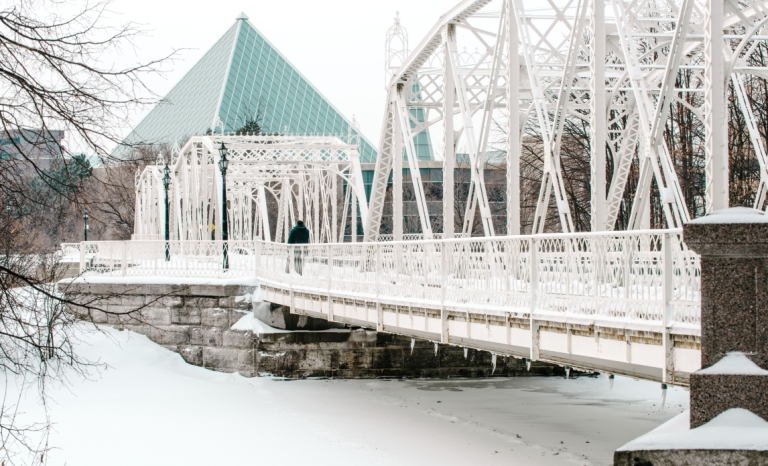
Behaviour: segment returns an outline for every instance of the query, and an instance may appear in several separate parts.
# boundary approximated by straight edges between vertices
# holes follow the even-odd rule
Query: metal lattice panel
[[[256,236],[282,242],[297,219],[303,220],[312,233],[312,242],[334,242],[342,239],[348,223],[355,225],[358,211],[364,225],[368,212],[357,146],[348,144],[336,137],[296,136],[213,136],[192,137],[170,160],[171,188],[169,194],[172,217],[171,238],[185,240],[221,239],[221,231],[215,225],[222,225],[221,187],[222,177],[217,164],[220,157],[218,149],[224,143],[229,161],[226,179],[228,224],[230,228],[230,240],[253,240]],[[135,233],[139,237],[162,234],[165,203],[161,179],[163,166],[159,164],[146,167],[137,178],[137,201]],[[270,212],[268,205],[277,206],[277,211]],[[339,218],[339,207],[344,211]]]
[[[763,210],[768,191],[768,158],[745,85],[746,76],[768,79],[768,68],[754,65],[753,55],[767,39],[768,7],[763,1],[725,2],[690,0],[465,0],[443,15],[399,68],[389,70],[388,98],[371,201],[371,215],[366,229],[371,240],[377,237],[389,173],[394,169],[393,192],[395,237],[402,235],[402,182],[396,178],[401,161],[397,155],[404,151],[411,171],[417,168],[409,161],[409,141],[416,131],[430,130],[433,140],[442,139],[443,174],[450,181],[458,147],[469,156],[472,177],[464,214],[463,234],[470,231],[478,209],[486,236],[496,234],[487,209],[488,201],[481,169],[489,151],[489,135],[494,124],[506,127],[507,177],[507,233],[520,233],[520,135],[531,129],[542,137],[543,170],[532,232],[543,232],[548,209],[555,205],[563,232],[573,231],[574,225],[564,186],[571,174],[563,172],[560,156],[567,124],[587,125],[589,134],[592,230],[614,230],[627,185],[636,186],[628,222],[631,229],[647,228],[652,187],[656,185],[666,227],[677,228],[691,218],[663,132],[671,103],[682,105],[703,124],[706,162],[706,211],[728,207],[727,89],[730,85],[749,132],[749,138],[760,166],[760,181],[754,206]],[[422,233],[429,234],[431,221],[416,176],[413,191],[419,207]],[[402,131],[406,120],[400,116],[410,108],[424,109],[424,117],[417,122],[410,116],[412,131]],[[453,219],[453,189],[444,189],[444,219]],[[453,223],[444,222],[445,234],[452,236]],[[608,179],[606,161],[612,161],[612,177]]]

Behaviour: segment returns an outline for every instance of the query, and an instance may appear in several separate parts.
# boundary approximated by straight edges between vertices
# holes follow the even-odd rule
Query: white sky
[[[205,1],[114,0],[110,8],[113,12],[110,22],[135,21],[149,33],[136,42],[139,58],[145,60],[157,57],[176,49],[185,49],[166,75],[149,81],[151,90],[164,96],[230,26],[241,11],[248,15],[252,24],[349,119],[355,114],[363,132],[377,147],[385,96],[384,85],[384,40],[387,29],[392,25],[395,12],[399,10],[403,25],[409,33],[410,49],[414,48],[442,15],[460,0],[365,0],[293,0],[275,1],[257,0],[248,2],[231,0]],[[144,114],[136,114],[133,125],[137,123]]]

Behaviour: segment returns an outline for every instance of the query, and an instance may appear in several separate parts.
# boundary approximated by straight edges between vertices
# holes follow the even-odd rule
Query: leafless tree
[[[160,72],[173,55],[123,68],[108,60],[121,54],[142,31],[131,24],[116,28],[103,25],[108,11],[106,3],[86,4],[46,0],[17,0],[0,10],[0,367],[7,382],[24,381],[21,390],[36,386],[41,400],[46,401],[46,387],[53,381],[61,381],[65,373],[86,371],[90,363],[78,357],[73,348],[80,319],[98,307],[98,303],[88,303],[74,316],[69,303],[55,288],[64,271],[54,250],[57,240],[74,230],[83,208],[99,210],[120,228],[130,222],[130,214],[122,211],[123,198],[102,202],[106,193],[114,193],[133,183],[133,174],[96,177],[88,160],[100,159],[107,167],[123,166],[109,154],[114,146],[121,143],[122,127],[137,106],[153,103],[157,98],[143,85],[147,74]],[[5,464],[44,462],[48,421],[22,426],[16,415],[18,392],[10,391],[0,407],[0,456]],[[55,12],[68,9],[76,11],[67,17]],[[36,431],[44,435],[29,437]]]

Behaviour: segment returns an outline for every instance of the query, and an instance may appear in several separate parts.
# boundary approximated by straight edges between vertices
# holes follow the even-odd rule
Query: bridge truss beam
[[[566,186],[576,174],[564,172],[561,159],[563,144],[574,145],[568,127],[587,127],[591,190],[589,194],[592,231],[614,230],[623,199],[632,199],[628,223],[630,229],[648,228],[652,197],[657,195],[666,228],[678,228],[692,217],[676,172],[675,156],[666,143],[670,104],[682,104],[705,126],[706,211],[728,207],[727,90],[731,82],[760,166],[760,181],[755,206],[764,209],[768,183],[768,158],[744,84],[745,75],[768,78],[768,70],[750,60],[759,44],[767,41],[768,5],[765,1],[724,2],[693,0],[464,0],[442,16],[412,53],[401,54],[398,68],[389,59],[388,99],[366,232],[369,241],[378,238],[389,175],[405,156],[413,175],[416,171],[408,154],[409,138],[425,130],[443,144],[442,153],[445,183],[453,180],[453,169],[467,167],[470,179],[463,203],[462,233],[470,234],[478,217],[485,237],[506,229],[507,234],[520,234],[520,177],[529,175],[520,165],[522,143],[538,138],[541,161],[538,200],[531,230],[535,233],[558,229],[557,225],[546,225],[550,208],[556,208],[560,231],[571,232],[576,228],[571,211],[575,199],[568,198]],[[507,170],[507,224],[493,222],[494,214],[484,180],[485,162],[502,152]],[[412,177],[423,234],[432,235],[432,223],[418,175]],[[452,237],[456,191],[443,185],[444,235]],[[402,237],[402,201],[396,174],[393,219],[395,237]],[[407,120],[394,124],[397,114],[410,117],[411,135],[400,130]],[[423,108],[426,118],[418,122],[407,109]],[[628,186],[637,186],[633,197],[624,194]]]
[[[365,225],[368,210],[357,146],[330,136],[233,136],[214,135],[193,137],[179,150],[174,152],[170,161],[171,188],[169,194],[172,221],[171,239],[197,241],[221,238],[222,213],[227,211],[230,240],[251,240],[258,237],[279,242],[285,241],[289,230],[300,218],[310,230],[312,242],[343,242],[347,225],[354,239],[358,212]],[[142,239],[160,239],[163,234],[164,194],[161,180],[164,162],[146,167],[136,178],[137,200],[135,235]],[[217,164],[220,158],[218,148],[223,143],[227,148],[230,161],[226,176],[228,205],[225,210],[221,204],[221,174]],[[339,207],[344,211],[340,220],[338,215]],[[272,205],[276,212],[269,212]]]

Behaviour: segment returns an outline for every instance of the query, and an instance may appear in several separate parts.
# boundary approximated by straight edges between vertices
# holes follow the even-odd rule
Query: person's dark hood
[[[296,229],[306,229],[308,228],[304,225],[297,225],[293,228]]]

